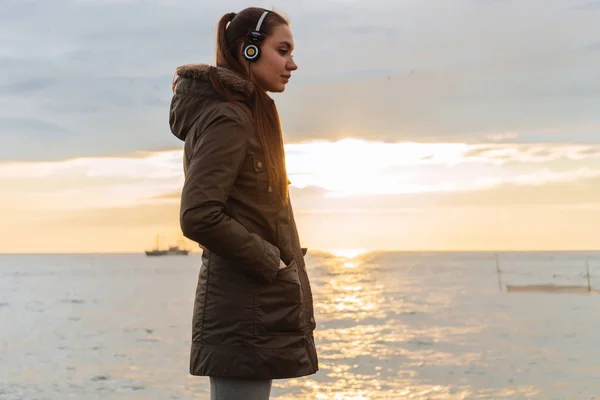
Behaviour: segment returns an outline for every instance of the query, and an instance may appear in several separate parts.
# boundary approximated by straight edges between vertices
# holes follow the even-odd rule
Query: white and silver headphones
[[[254,31],[251,31],[248,35],[245,41],[243,49],[243,55],[246,60],[252,62],[256,62],[259,58],[261,54],[259,43],[263,40],[264,36],[260,32],[261,27],[269,11],[265,10],[260,18]]]

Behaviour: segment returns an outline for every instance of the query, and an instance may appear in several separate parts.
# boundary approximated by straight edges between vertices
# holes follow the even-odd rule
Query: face
[[[259,87],[266,91],[279,93],[284,91],[293,71],[297,70],[297,66],[293,59],[292,54],[294,47],[292,32],[287,25],[279,25],[273,30],[272,34],[266,37],[260,47],[261,53],[259,60],[250,64],[251,74],[254,80]]]

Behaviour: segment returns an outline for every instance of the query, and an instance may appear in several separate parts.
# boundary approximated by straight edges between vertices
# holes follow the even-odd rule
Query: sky
[[[183,183],[182,143],[169,132],[168,119],[172,77],[176,67],[188,63],[214,63],[215,28],[220,15],[252,5],[280,11],[289,18],[295,42],[295,60],[299,66],[283,94],[272,94],[279,108],[284,131],[292,200],[303,246],[312,249],[453,250],[600,250],[600,1],[515,0],[320,0],[259,2],[178,0],[65,0],[41,1],[1,0],[0,31],[0,252],[140,252],[153,246],[158,232],[163,246],[179,239],[179,194]]]

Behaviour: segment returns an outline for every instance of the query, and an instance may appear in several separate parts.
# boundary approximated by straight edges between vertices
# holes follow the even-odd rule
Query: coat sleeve
[[[273,280],[277,273],[280,261],[280,252],[278,248],[255,233],[251,232],[224,212],[224,207],[230,192],[247,154],[248,127],[244,125],[244,120],[230,116],[222,115],[216,117],[215,121],[201,132],[189,132],[196,135],[181,196],[180,220],[182,232],[189,239],[197,242],[215,254],[238,263],[246,272],[268,281]]]

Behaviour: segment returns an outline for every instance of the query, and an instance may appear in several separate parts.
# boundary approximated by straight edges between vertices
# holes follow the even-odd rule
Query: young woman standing
[[[204,248],[194,304],[190,366],[191,375],[210,376],[211,400],[267,400],[270,396],[272,380],[310,375],[318,371],[318,361],[313,335],[315,327],[311,290],[289,196],[282,132],[277,109],[267,92],[283,92],[297,66],[292,57],[294,43],[289,24],[282,16],[272,11],[251,7],[240,12],[225,14],[218,23],[216,66],[202,64],[186,65],[177,68],[170,111],[171,132],[184,142],[184,161],[185,181],[181,197],[180,220],[183,234]]]

